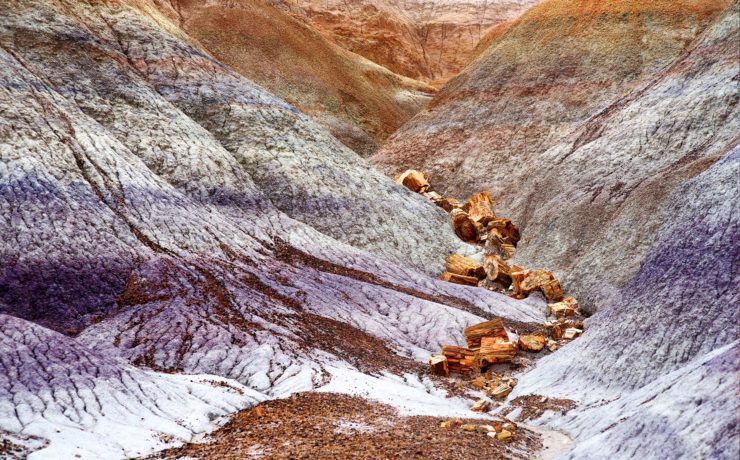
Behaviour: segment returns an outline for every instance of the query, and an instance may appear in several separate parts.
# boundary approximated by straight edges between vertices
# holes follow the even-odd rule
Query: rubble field
[[[214,432],[204,441],[160,452],[149,459],[172,459],[176,458],[219,459],[267,458],[276,459],[439,459],[500,458],[519,459],[530,458],[529,453],[541,449],[539,437],[532,432],[516,426],[514,439],[500,440],[489,434],[494,424],[500,427],[510,422],[480,419],[456,420],[424,416],[400,417],[392,406],[342,394],[309,392],[296,394],[288,398],[268,401],[254,408],[237,413],[222,427]]]

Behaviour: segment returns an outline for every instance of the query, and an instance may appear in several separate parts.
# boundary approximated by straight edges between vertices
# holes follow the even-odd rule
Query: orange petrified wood
[[[458,237],[462,240],[469,243],[477,242],[478,238],[478,230],[474,221],[469,216],[467,213],[459,209],[453,209],[451,213],[451,219],[453,228]]]
[[[457,284],[472,286],[478,286],[479,278],[471,276],[466,276],[453,273],[449,272],[445,272],[438,276],[438,279],[449,282]]]
[[[469,258],[456,254],[449,255],[446,260],[446,271],[459,275],[460,275],[482,279],[486,277],[486,272],[483,266]]]
[[[487,191],[483,191],[469,197],[463,206],[463,210],[468,213],[471,219],[485,226],[491,221],[496,219],[493,209],[493,201]]]
[[[476,349],[481,347],[481,339],[484,337],[497,337],[508,338],[501,318],[496,319],[477,324],[464,329],[464,336],[469,348]]]
[[[425,193],[430,187],[427,176],[422,172],[410,169],[401,174],[395,178],[396,182],[403,185],[412,191],[418,193]]]

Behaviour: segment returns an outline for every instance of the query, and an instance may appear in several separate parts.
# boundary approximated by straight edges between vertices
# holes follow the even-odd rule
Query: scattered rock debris
[[[427,174],[416,170],[408,170],[396,177],[395,181],[420,194],[450,213],[453,229],[460,239],[468,243],[482,245],[484,249],[484,260],[483,265],[463,256],[451,255],[446,259],[446,271],[438,278],[453,283],[481,287],[507,294],[518,299],[526,298],[533,291],[540,291],[551,304],[558,316],[576,313],[577,301],[571,297],[565,298],[559,282],[551,272],[542,269],[530,270],[515,265],[509,266],[506,261],[512,258],[521,236],[518,228],[511,220],[497,216],[493,208],[494,200],[487,191],[482,191],[471,196],[462,204],[456,200],[444,197],[433,191]]]
[[[517,397],[510,402],[510,406],[503,410],[504,415],[507,415],[517,408],[522,409],[517,419],[524,421],[540,418],[546,411],[557,412],[564,415],[576,407],[576,403],[572,400],[566,399],[550,398],[539,395],[527,395]]]
[[[408,170],[396,177],[396,181],[413,191],[421,194],[450,213],[453,229],[461,240],[484,247],[483,265],[470,258],[455,254],[447,257],[444,272],[437,278],[449,282],[464,285],[481,287],[522,300],[538,290],[549,302],[546,314],[550,317],[544,325],[547,333],[522,335],[516,343],[512,343],[500,319],[496,323],[486,322],[465,331],[468,348],[447,345],[443,345],[441,355],[435,356],[429,361],[432,374],[447,376],[451,373],[468,374],[494,363],[511,361],[519,350],[536,353],[546,348],[553,353],[564,341],[576,339],[584,330],[576,298],[565,295],[559,282],[551,272],[541,269],[532,270],[508,264],[521,237],[519,230],[510,220],[496,216],[493,206],[495,201],[486,190],[470,196],[463,204],[456,200],[444,197],[433,191],[427,175],[417,170]],[[573,318],[569,322],[563,318]],[[469,333],[473,340],[468,340]]]
[[[489,437],[487,433],[500,433],[507,428],[508,421],[446,419],[426,416],[403,417],[391,406],[341,394],[308,392],[296,394],[288,398],[268,401],[258,406],[264,408],[263,416],[256,416],[254,409],[239,412],[201,443],[190,443],[154,454],[151,458],[238,459],[249,458],[294,459],[449,459],[494,458],[523,459],[541,447],[539,436],[523,428],[516,430],[516,436]]]

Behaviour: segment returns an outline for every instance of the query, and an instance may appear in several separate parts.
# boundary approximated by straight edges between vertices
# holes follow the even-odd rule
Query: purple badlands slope
[[[400,414],[470,418],[469,401],[449,396],[422,366],[441,343],[462,343],[462,328],[499,315],[509,324],[543,323],[546,304],[535,296],[523,302],[485,290],[435,280],[450,252],[472,255],[476,249],[457,240],[445,212],[394,183],[301,112],[219,62],[161,13],[166,1],[0,1],[0,328],[0,456],[38,459],[135,457],[187,442],[215,428],[222,418],[267,399],[316,390],[350,393],[396,406]],[[529,423],[567,434],[574,442],[561,458],[737,458],[738,233],[738,191],[737,2],[714,15],[669,62],[532,157],[516,197],[504,205],[525,224],[519,258],[530,266],[551,267],[593,312],[583,337],[526,369],[511,397],[535,394],[575,400],[577,407],[565,416],[550,412]],[[485,54],[466,71],[473,75]]]

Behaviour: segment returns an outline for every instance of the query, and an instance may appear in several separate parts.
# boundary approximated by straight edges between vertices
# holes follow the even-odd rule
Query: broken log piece
[[[448,367],[449,373],[468,374],[473,371],[474,368],[477,368],[477,351],[452,345],[442,345],[442,355],[447,358]]]
[[[563,294],[559,283],[555,278],[552,273],[544,270],[515,270],[512,266],[511,276],[514,295],[518,296],[522,295],[527,296],[532,292],[539,289],[549,301],[555,301],[563,299]]]
[[[490,402],[484,399],[481,399],[477,401],[471,406],[470,410],[476,412],[487,412],[490,408]]]
[[[479,277],[461,275],[449,272],[445,272],[438,276],[438,279],[452,283],[471,286],[477,286],[479,282]]]
[[[515,246],[511,244],[507,243],[505,243],[501,245],[501,251],[503,255],[502,257],[506,260],[513,258],[513,257],[515,253]]]
[[[425,193],[430,187],[428,180],[428,176],[422,172],[416,170],[410,169],[399,175],[394,179],[396,182],[403,185],[410,190],[417,193]]]
[[[479,279],[486,278],[486,272],[483,266],[471,259],[457,254],[452,254],[446,258],[446,270],[451,273],[468,277],[475,277]]]
[[[501,234],[498,229],[493,229],[486,232],[485,249],[485,255],[496,255],[505,260],[511,259],[514,255],[515,249],[514,245],[508,242]]]
[[[528,294],[540,288],[554,279],[552,273],[541,269],[539,270],[528,270],[520,283],[520,288],[521,292]]]
[[[450,198],[446,198],[442,196],[435,192],[432,191],[430,192],[423,193],[423,197],[424,196],[435,204],[443,209],[447,212],[451,212],[454,208],[461,208],[461,204],[457,200]]]
[[[540,335],[523,335],[519,337],[518,345],[520,349],[527,351],[538,352],[544,348],[545,344],[545,340],[544,336]]]
[[[570,340],[574,339],[577,335],[580,335],[583,331],[579,329],[573,328],[566,328],[562,335],[562,338],[566,340]]]
[[[511,342],[508,338],[498,337],[483,337],[481,340],[481,346],[479,350],[481,364],[492,364],[502,362],[509,362],[518,354],[518,348],[517,344]]]
[[[487,229],[490,231],[496,230],[501,236],[504,242],[516,246],[521,237],[518,227],[512,223],[511,219],[495,219],[487,223]]]
[[[493,209],[493,201],[490,195],[486,190],[470,196],[463,206],[463,210],[468,213],[468,214],[472,220],[481,224],[484,226],[496,219]]]
[[[481,348],[481,339],[484,337],[500,337],[508,339],[508,337],[501,318],[496,319],[477,324],[464,329],[464,336],[469,348]]]
[[[484,258],[484,263],[483,267],[486,275],[486,279],[492,282],[501,284],[505,288],[510,286],[512,281],[510,273],[511,269],[505,261],[501,257],[494,255],[486,255]]]
[[[449,376],[449,371],[447,358],[443,355],[436,355],[431,357],[429,361],[430,369],[431,373],[435,375],[440,375],[445,377]]]
[[[453,209],[451,213],[451,220],[453,228],[457,236],[462,240],[469,243],[476,243],[478,240],[478,230],[473,220],[469,217],[467,213],[459,209]]]
[[[513,389],[514,388],[505,383],[501,383],[490,391],[489,394],[492,398],[497,399],[503,399],[510,394]]]
[[[547,300],[551,302],[556,302],[562,300],[564,297],[559,281],[556,279],[552,279],[552,280],[540,286],[540,289],[544,295]]]
[[[561,318],[574,315],[578,307],[578,303],[576,299],[572,297],[565,297],[561,302],[553,303],[548,305],[547,314],[556,316],[557,318]]]

